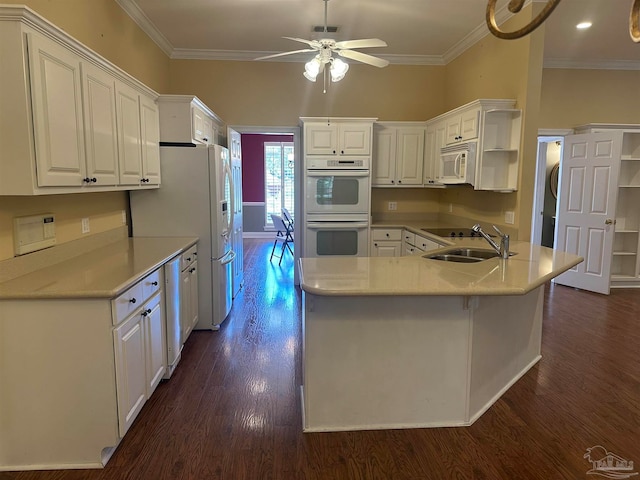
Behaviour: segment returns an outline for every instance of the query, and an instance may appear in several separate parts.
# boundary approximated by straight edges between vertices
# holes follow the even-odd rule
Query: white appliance
[[[340,256],[368,256],[369,242],[369,227],[368,216],[360,214],[334,214],[330,215],[322,215],[308,216],[305,228],[305,257]]]
[[[368,256],[369,244],[370,178],[370,157],[331,158],[307,156],[304,185],[305,220],[304,237],[304,252],[306,257],[343,256]]]
[[[198,236],[199,261],[204,261],[208,255],[211,263],[209,268],[202,264],[198,269],[198,318],[197,329],[217,330],[228,314],[232,305],[232,263],[236,255],[231,246],[231,230],[233,223],[233,212],[234,186],[231,172],[228,149],[219,145],[177,146],[161,146],[160,151],[162,182],[160,189],[130,192],[133,236]]]
[[[439,181],[444,184],[474,184],[475,176],[476,142],[466,143],[441,148],[441,152],[439,166]]]
[[[183,342],[181,331],[180,279],[181,267],[181,257],[178,255],[164,265],[164,277],[165,285],[164,290],[165,296],[166,344],[167,368],[163,378],[167,379],[171,377],[180,359]]]

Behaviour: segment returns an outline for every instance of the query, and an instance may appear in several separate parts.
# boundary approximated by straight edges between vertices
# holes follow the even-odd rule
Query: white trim
[[[538,129],[538,137],[563,137],[574,133],[574,129]]]
[[[135,1],[131,0],[115,0],[118,4],[129,16],[150,38],[167,56],[171,57],[174,50],[175,50],[173,46],[169,41],[145,14]]]
[[[265,202],[243,202],[242,205],[244,207],[263,207],[266,205]]]
[[[640,70],[640,61],[620,60],[591,60],[581,61],[569,59],[557,58],[546,58],[543,62],[543,68],[554,69],[584,69],[607,70]]]

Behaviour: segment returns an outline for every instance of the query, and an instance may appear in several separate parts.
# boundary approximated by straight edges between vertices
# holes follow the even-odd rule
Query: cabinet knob
[[[400,185],[402,183],[400,179],[398,182]]]
[[[156,286],[158,285],[158,282],[156,281],[152,282],[151,281],[151,285]]]
[[[97,178],[93,177],[89,180],[93,183],[96,183],[97,182]]]
[[[203,137],[203,141],[206,142],[210,141],[209,140],[207,137]]]
[[[137,300],[136,299],[135,297],[132,298],[128,301],[133,304],[135,304]]]
[[[187,257],[186,259],[187,261],[191,261],[191,257]]]
[[[83,182],[88,183],[92,182],[91,181],[91,179],[87,177],[86,176],[83,180]]]
[[[147,178],[142,178],[141,181],[143,183],[148,183],[150,180]]]
[[[333,150],[333,154],[337,153],[336,152],[336,150]]]
[[[193,273],[196,269],[195,268],[191,268],[189,271],[189,273]]]
[[[193,255],[196,256],[197,256],[197,252],[194,252]]]
[[[393,180],[391,180],[391,183],[393,184],[396,182]]]
[[[374,246],[376,247],[379,245],[376,243],[374,243]]]
[[[147,316],[151,313],[151,309],[147,309],[142,312],[142,316],[145,317]]]
[[[386,237],[389,237],[390,236],[389,233],[386,233]]]

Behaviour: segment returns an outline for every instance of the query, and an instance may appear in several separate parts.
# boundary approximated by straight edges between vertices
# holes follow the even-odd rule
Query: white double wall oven
[[[318,157],[314,158],[307,157],[307,164],[305,170],[304,187],[305,217],[304,247],[306,257],[342,256],[368,256],[369,240],[370,184],[370,157],[355,157],[344,159]]]

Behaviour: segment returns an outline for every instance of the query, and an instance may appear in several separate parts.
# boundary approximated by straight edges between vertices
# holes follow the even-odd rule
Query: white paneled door
[[[563,159],[561,163],[560,174],[559,202],[557,214],[556,248],[582,256],[585,261],[554,279],[555,283],[605,294],[609,293],[611,264],[615,223],[615,210],[617,195],[617,184],[620,166],[621,140],[619,132],[574,135],[566,137]]]

